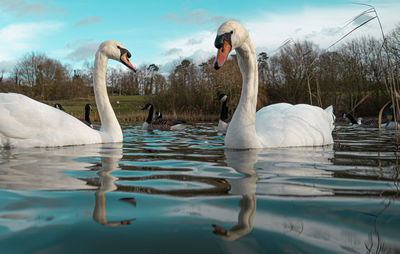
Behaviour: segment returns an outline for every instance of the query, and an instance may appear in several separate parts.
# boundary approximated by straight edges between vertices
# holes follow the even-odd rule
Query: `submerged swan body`
[[[109,101],[106,88],[106,70],[108,59],[113,59],[121,62],[128,67],[135,71],[135,69],[129,61],[130,54],[128,50],[118,42],[112,41],[105,41],[99,47],[96,54],[94,66],[94,91],[96,102],[102,125],[100,131],[94,130],[76,118],[60,110],[22,95],[13,93],[0,93],[0,147],[47,147],[116,142],[122,142],[123,137],[121,128]]]
[[[218,53],[214,66],[217,70],[223,65],[229,54],[232,49],[236,50],[239,67],[242,75],[243,81],[242,90],[240,100],[229,125],[225,139],[225,148],[242,149],[276,147],[313,146],[321,146],[334,143],[331,133],[334,127],[334,118],[332,105],[326,109],[306,104],[293,105],[285,103],[274,104],[263,108],[256,113],[256,108],[258,89],[258,71],[256,54],[248,33],[246,29],[239,23],[235,21],[228,21],[220,26],[215,42]]]

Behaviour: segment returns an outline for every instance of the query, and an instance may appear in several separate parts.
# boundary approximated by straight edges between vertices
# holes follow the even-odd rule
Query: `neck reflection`
[[[228,179],[228,181],[231,186],[230,194],[237,195],[242,195],[242,199],[239,202],[240,211],[238,217],[238,223],[231,228],[227,230],[217,225],[212,225],[214,229],[213,233],[220,238],[226,241],[233,241],[251,232],[253,226],[254,216],[256,212],[256,184],[258,177],[254,169],[254,165],[257,161],[257,150],[247,150],[243,151],[237,150],[230,150],[226,149],[225,154],[228,166],[233,168],[239,173],[243,174],[244,178],[234,179]]]
[[[101,168],[98,173],[100,185],[99,189],[95,193],[95,207],[93,213],[93,220],[101,225],[115,227],[125,225],[129,225],[135,218],[125,220],[117,221],[111,221],[107,220],[106,213],[106,193],[118,189],[114,182],[119,178],[111,176],[111,172],[119,169],[118,161],[122,158],[122,143],[115,143],[111,147],[107,147],[107,152],[102,154],[107,154],[109,157],[101,157]],[[131,202],[135,205],[133,198],[121,199],[125,201]]]

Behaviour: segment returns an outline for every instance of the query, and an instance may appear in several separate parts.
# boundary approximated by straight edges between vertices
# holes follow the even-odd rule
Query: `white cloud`
[[[76,22],[74,26],[78,27],[81,26],[85,26],[91,24],[98,23],[100,22],[100,18],[96,16],[91,16],[80,20],[77,22]]]
[[[74,61],[92,60],[100,43],[92,40],[90,39],[86,39],[88,40],[81,40],[71,43],[67,43],[67,48],[72,48],[73,50],[65,57],[68,59]]]
[[[2,71],[9,72],[11,72],[16,63],[15,61],[0,61],[0,75]]]
[[[317,8],[309,7],[293,13],[279,14],[265,12],[255,18],[247,19],[242,18],[243,23],[248,30],[257,52],[264,51],[271,53],[280,47],[289,37],[295,41],[310,40],[317,44],[321,49],[325,49],[353,28],[362,22],[359,18],[353,25],[343,28],[347,21],[355,17],[363,11],[367,9],[367,7],[356,5],[347,5],[342,8]],[[191,58],[197,63],[204,61],[215,54],[214,41],[216,35],[216,31],[202,31],[180,38],[173,40],[169,39],[163,46],[164,51],[158,59],[159,64],[167,65],[177,59]],[[400,2],[388,5],[376,6],[379,16],[384,27],[385,32],[390,32],[399,21],[398,14],[400,7]],[[357,37],[368,35],[374,36],[378,38],[381,34],[377,21],[373,20],[355,32],[344,41]]]
[[[31,51],[35,51],[39,47],[45,36],[49,34],[59,30],[63,24],[59,22],[33,22],[29,23],[24,23],[12,24],[4,27],[0,29],[0,58],[4,61],[9,61],[14,60],[21,55]]]
[[[327,9],[319,8],[308,8],[298,12],[289,14],[283,16],[270,13],[265,13],[259,18],[245,23],[256,47],[266,47],[272,51],[280,46],[286,39],[291,38],[296,41],[299,40],[311,40],[323,49],[328,47],[348,32],[364,21],[366,17],[361,17],[354,22],[349,26],[345,27],[343,26],[367,8],[356,5],[349,5],[344,8],[331,8]],[[388,7],[380,9],[381,20],[384,25],[384,28],[387,32],[391,30],[399,20],[396,16],[400,7],[400,3]],[[381,34],[377,20],[373,20],[353,33],[347,39],[368,35],[379,38]],[[371,13],[367,16],[371,17]]]
[[[216,51],[213,45],[215,37],[214,33],[207,31],[201,31],[193,34],[188,37],[182,38],[175,40],[170,40],[163,45],[164,51],[158,60],[162,64],[166,64],[172,62],[176,59],[193,58],[194,62],[198,64],[207,60],[211,54]]]
[[[169,21],[174,23],[187,25],[198,26],[209,24],[215,25],[227,20],[227,16],[223,16],[215,15],[208,11],[204,9],[193,9],[195,10],[184,9],[182,13],[178,14],[174,13],[170,13],[160,19],[160,21]]]
[[[43,16],[47,15],[62,14],[67,14],[66,10],[55,7],[55,2],[48,0],[46,2],[42,1],[38,1],[14,0],[0,0],[0,12],[2,9],[4,13],[15,13],[17,17],[22,17],[30,15]]]

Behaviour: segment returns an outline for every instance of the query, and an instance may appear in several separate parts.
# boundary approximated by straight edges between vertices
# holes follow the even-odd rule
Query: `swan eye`
[[[233,29],[231,32],[230,30],[230,34],[233,34]]]

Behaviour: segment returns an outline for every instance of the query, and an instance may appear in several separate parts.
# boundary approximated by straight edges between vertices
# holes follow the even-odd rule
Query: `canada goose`
[[[229,123],[231,119],[228,119],[228,111],[227,102],[228,96],[225,94],[219,94],[216,100],[218,100],[222,102],[222,106],[220,116],[218,125],[217,129],[224,132],[227,130]]]
[[[350,120],[349,126],[350,125],[359,125],[361,124],[359,120],[360,120],[362,119],[358,119],[357,122],[354,117],[350,114],[346,113],[343,113],[342,116],[343,119],[347,119],[346,118]]]
[[[56,108],[60,110],[65,111],[64,109],[60,103],[57,103],[53,106]]]
[[[160,112],[159,117],[162,117],[154,121],[152,121],[153,116],[154,108],[152,104],[147,104],[141,109],[144,110],[149,110],[148,115],[145,122],[143,123],[142,128],[142,129],[149,130],[156,130],[154,129],[163,130],[181,130],[185,128],[186,128],[186,121],[182,120],[167,119],[163,119],[161,114]]]
[[[90,111],[92,111],[92,107],[91,104],[86,104],[85,107],[85,120],[89,127],[90,126],[92,129],[93,127],[90,117]]]

